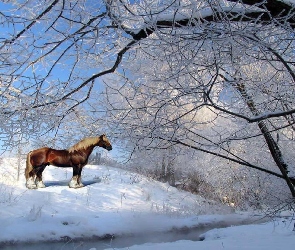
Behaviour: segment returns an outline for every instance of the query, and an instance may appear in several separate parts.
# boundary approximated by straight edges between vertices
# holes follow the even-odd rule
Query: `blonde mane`
[[[100,138],[101,137],[89,137],[87,138],[86,138],[82,140],[68,149],[68,150],[70,153],[76,151],[87,148],[90,146],[95,145],[99,142]]]

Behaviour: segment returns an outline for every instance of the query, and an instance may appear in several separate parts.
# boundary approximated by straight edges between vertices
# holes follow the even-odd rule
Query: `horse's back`
[[[42,148],[36,149],[32,151],[28,154],[29,156],[30,161],[33,166],[49,165],[53,165],[59,167],[69,167],[72,165],[70,160],[68,151],[66,150],[61,150],[53,149],[48,147],[44,147]]]
[[[46,153],[52,148],[47,147],[43,147],[41,148],[35,149],[29,152],[29,154],[32,154],[30,155],[35,154],[42,153]]]

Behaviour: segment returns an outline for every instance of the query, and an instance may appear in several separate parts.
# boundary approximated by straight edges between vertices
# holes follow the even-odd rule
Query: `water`
[[[118,248],[129,247],[133,245],[138,245],[146,243],[151,243],[174,242],[180,240],[186,240],[197,241],[201,240],[200,235],[214,228],[222,228],[234,225],[250,224],[254,221],[245,221],[243,222],[220,222],[216,224],[203,225],[193,228],[188,228],[174,229],[167,232],[159,232],[144,234],[117,236],[107,235],[102,238],[81,239],[77,240],[69,239],[70,238],[62,240],[64,241],[52,242],[25,243],[6,245],[0,245],[0,249],[7,250],[74,250],[88,250],[92,248],[99,250],[109,248]]]
[[[134,245],[148,243],[173,242],[179,240],[189,240],[198,241],[201,234],[209,230],[208,228],[189,229],[185,228],[180,230],[174,230],[167,232],[161,233],[157,233],[143,234],[116,237],[108,235],[103,239],[89,239],[77,240],[65,239],[64,241],[56,242],[49,242],[27,243],[17,244],[2,246],[2,248],[0,244],[0,249],[7,250],[59,250],[71,250],[75,249],[80,250],[88,250],[92,248],[96,248],[98,250],[109,248],[117,248],[128,247]]]

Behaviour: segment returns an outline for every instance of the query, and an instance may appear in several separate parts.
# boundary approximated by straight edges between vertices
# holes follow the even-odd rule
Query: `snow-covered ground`
[[[49,166],[44,172],[44,181],[47,187],[43,189],[33,190],[26,190],[23,173],[25,165],[22,165],[20,180],[16,182],[17,172],[15,159],[3,159],[0,165],[0,248],[2,243],[53,241],[71,241],[76,238],[83,242],[85,239],[109,237],[113,235],[118,238],[126,238],[130,240],[128,249],[220,249],[281,249],[294,246],[295,242],[294,218],[292,213],[284,213],[285,216],[263,223],[251,214],[234,212],[232,208],[212,201],[208,201],[199,196],[178,190],[166,184],[154,181],[140,175],[123,170],[104,166],[87,165],[83,171],[83,182],[88,185],[80,189],[69,189],[67,184],[72,175],[71,169],[65,169]],[[216,227],[222,224],[230,226],[249,222],[251,220],[261,224],[254,225],[234,226],[226,228],[210,230],[202,235],[203,241],[182,240],[168,243],[140,243],[133,241],[134,237],[146,235],[159,235],[166,232],[186,229],[202,227]],[[73,248],[77,249],[97,249],[94,241],[92,246],[82,244]],[[115,248],[110,242],[105,248]]]

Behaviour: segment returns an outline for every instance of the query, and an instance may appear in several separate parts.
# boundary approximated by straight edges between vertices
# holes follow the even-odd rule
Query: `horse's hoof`
[[[29,177],[31,178],[27,179],[26,183],[26,187],[29,189],[37,189],[37,185],[36,185],[33,177]]]
[[[36,184],[26,184],[26,187],[29,189],[37,189],[38,188]]]
[[[80,182],[78,182],[78,180],[77,176],[73,176],[71,180],[68,185],[69,185],[70,188],[80,188],[85,186]]]
[[[83,184],[76,184],[72,185],[71,183],[71,185],[69,184],[70,189],[71,188],[75,188],[74,189],[85,187],[84,186]]]
[[[79,188],[79,187],[78,183],[73,183],[71,180],[71,183],[70,181],[68,185],[69,187],[70,188]]]
[[[44,183],[42,182],[44,181],[37,181],[36,184],[37,188],[45,188],[46,187]]]

